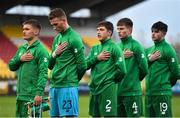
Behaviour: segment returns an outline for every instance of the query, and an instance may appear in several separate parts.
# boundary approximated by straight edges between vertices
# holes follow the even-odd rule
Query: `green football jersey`
[[[174,49],[173,49],[164,39],[158,42],[155,42],[155,45],[147,49],[146,52],[147,57],[149,56],[156,51],[160,51],[160,55],[161,55],[160,59],[156,60],[152,62],[149,62],[149,73],[146,78],[146,95],[170,95],[172,94],[171,89],[171,82],[175,81],[175,80],[180,78],[179,75],[178,61],[176,53]]]
[[[20,47],[13,58],[11,59],[9,63],[9,67],[11,71],[17,71],[17,100],[33,100],[36,95],[44,95],[44,90],[48,77],[48,65],[49,55],[47,51],[43,45],[41,44],[39,40],[37,40],[30,46],[27,45],[29,44],[26,44]],[[34,57],[33,60],[25,62],[21,62],[20,58],[23,54],[27,52],[27,51],[31,51],[30,52],[33,56]]]
[[[113,84],[117,82],[120,82],[126,73],[124,58],[122,51],[112,40],[113,39],[106,39],[105,41],[101,42],[101,44],[94,46],[92,48],[88,57],[87,58],[87,65],[89,70],[91,67],[91,81],[89,85],[91,94],[94,95],[100,94],[103,91],[108,87]],[[102,51],[106,51],[110,53],[110,57],[105,61],[98,61],[97,57]]]
[[[129,50],[133,52],[133,56],[128,58],[125,58],[126,67],[127,71],[127,73],[123,79],[121,83],[119,83],[118,88],[118,96],[129,96],[138,95],[142,95],[141,87],[141,83],[140,82],[145,76],[148,72],[148,65],[147,60],[144,49],[143,48],[137,41],[132,38],[132,36],[130,36],[125,39],[122,39],[122,42],[118,44],[121,49],[124,50]]]
[[[78,85],[79,80],[81,79],[84,74],[86,70],[87,66],[85,59],[84,52],[84,47],[80,35],[75,32],[70,26],[66,31],[59,33],[54,39],[52,47],[52,52],[50,57],[49,68],[50,69],[52,69],[50,81],[50,86],[53,87],[77,87]],[[68,44],[66,49],[59,55],[55,58],[52,57],[52,54],[55,50],[58,45],[63,42],[67,42]]]

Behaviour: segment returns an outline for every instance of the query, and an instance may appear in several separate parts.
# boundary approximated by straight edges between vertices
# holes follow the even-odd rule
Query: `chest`
[[[124,49],[129,50],[133,51],[134,49],[133,43],[131,42],[127,42],[129,43],[121,43],[120,46],[122,50],[126,50]]]

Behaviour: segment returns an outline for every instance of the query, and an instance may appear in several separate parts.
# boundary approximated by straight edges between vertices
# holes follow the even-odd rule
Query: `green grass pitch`
[[[15,96],[0,96],[0,117],[15,117]],[[79,117],[91,117],[88,114],[89,97],[88,95],[87,95],[80,95],[79,98]],[[179,113],[180,105],[180,96],[173,96],[172,101],[173,117],[180,117],[180,111]],[[43,117],[49,117],[48,112],[43,112]]]

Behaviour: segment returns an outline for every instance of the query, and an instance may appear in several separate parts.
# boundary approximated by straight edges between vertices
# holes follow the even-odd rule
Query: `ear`
[[[111,38],[113,32],[109,30],[108,33]]]
[[[131,27],[129,27],[129,33],[132,34],[132,32],[133,28]]]
[[[34,29],[34,32],[35,36],[38,36],[40,31],[38,30],[40,29]]]
[[[167,32],[162,32],[165,37],[166,33]]]

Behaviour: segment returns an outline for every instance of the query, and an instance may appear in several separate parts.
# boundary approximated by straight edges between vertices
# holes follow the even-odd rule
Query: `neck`
[[[105,42],[107,40],[111,38],[109,37],[105,38],[107,39],[100,40],[101,43]]]
[[[164,38],[163,36],[161,39],[153,41],[156,42],[161,42]]]
[[[65,32],[69,27],[68,23],[66,23],[64,29]]]
[[[31,46],[38,38],[39,37],[34,37],[33,39],[28,41],[28,45]]]

